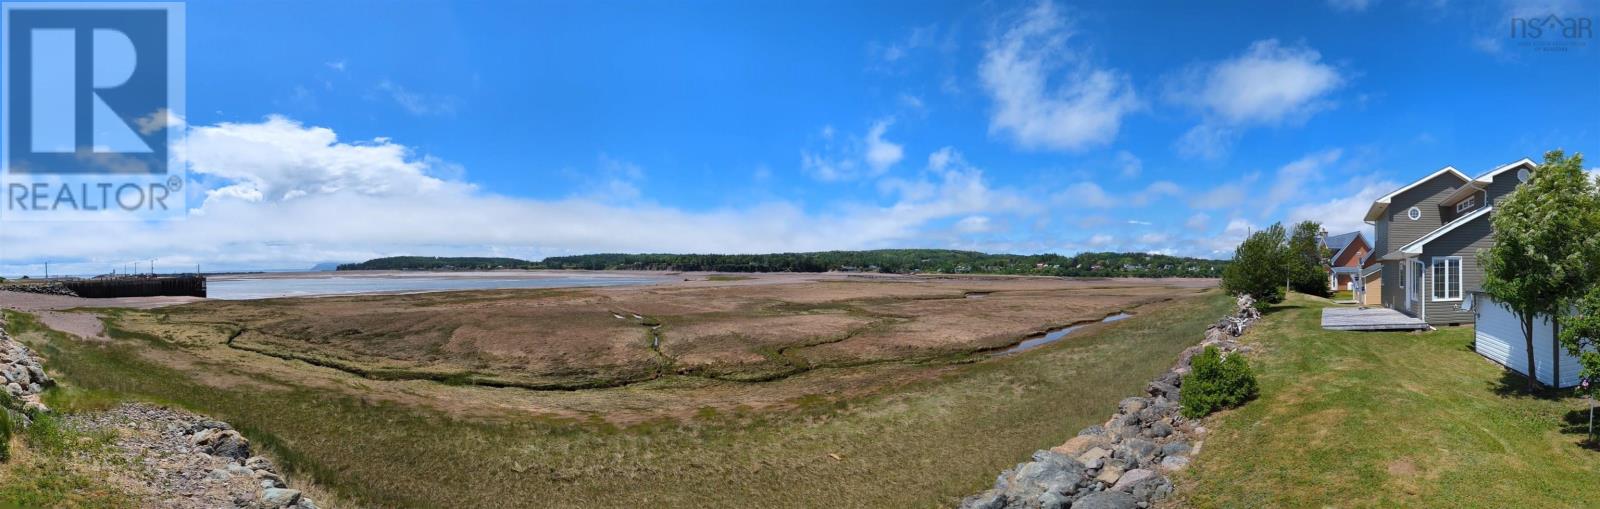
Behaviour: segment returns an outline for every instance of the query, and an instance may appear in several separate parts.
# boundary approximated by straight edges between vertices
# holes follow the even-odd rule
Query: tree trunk
[[[1525,339],[1527,366],[1527,390],[1531,393],[1535,391],[1538,383],[1536,375],[1534,346],[1533,333],[1533,315],[1530,313],[1521,313],[1521,321]]]
[[[1552,326],[1552,369],[1553,374],[1552,378],[1553,382],[1552,387],[1556,388],[1560,388],[1560,346],[1559,342],[1560,332],[1560,324],[1558,319],[1553,316],[1551,320]]]

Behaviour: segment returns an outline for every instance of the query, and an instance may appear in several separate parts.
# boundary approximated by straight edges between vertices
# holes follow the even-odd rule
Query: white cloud
[[[982,233],[992,230],[992,222],[990,218],[985,216],[968,216],[958,221],[955,225],[956,231],[967,234]]]
[[[801,152],[801,168],[817,180],[833,182],[880,176],[904,158],[904,146],[885,139],[886,130],[894,123],[894,118],[884,118],[873,123],[864,137],[849,136],[841,140],[833,126],[825,126],[820,130],[821,145]]]
[[[1119,201],[1113,197],[1097,184],[1085,181],[1073,184],[1055,194],[1052,200],[1056,203],[1073,207],[1096,208],[1110,208],[1118,205]]]
[[[1177,143],[1178,150],[1185,155],[1214,158],[1224,154],[1237,136],[1239,128],[1255,125],[1275,125],[1300,122],[1319,111],[1334,107],[1328,95],[1346,82],[1338,69],[1322,61],[1320,52],[1306,46],[1288,47],[1273,38],[1254,42],[1243,54],[1209,65],[1194,67],[1170,79],[1165,94],[1168,100],[1200,109],[1203,117],[1201,124],[1187,132]]]
[[[1193,230],[1203,230],[1209,227],[1211,217],[1205,213],[1196,213],[1189,218],[1185,223],[1186,228]]]
[[[1141,160],[1133,154],[1125,150],[1117,152],[1117,163],[1120,168],[1121,175],[1125,178],[1136,178],[1142,173],[1143,165]]]
[[[184,119],[165,108],[161,108],[145,116],[134,120],[141,135],[149,135],[166,128],[182,128],[185,124]]]
[[[458,99],[451,95],[429,96],[411,91],[398,84],[388,80],[383,80],[378,84],[378,89],[386,94],[403,109],[409,113],[419,116],[450,116],[456,113]]]
[[[1278,168],[1273,184],[1268,190],[1265,197],[1257,203],[1263,216],[1276,212],[1279,206],[1303,196],[1308,185],[1321,182],[1328,167],[1340,159],[1343,151],[1336,149],[1331,149],[1310,154]]]
[[[581,193],[558,199],[529,199],[498,195],[462,181],[439,178],[433,166],[443,164],[390,140],[341,141],[331,129],[303,125],[279,116],[254,124],[229,123],[192,128],[187,154],[195,179],[196,207],[186,221],[139,223],[14,223],[0,231],[6,257],[0,272],[17,273],[20,265],[48,259],[64,273],[98,273],[128,260],[158,258],[163,266],[296,267],[327,260],[356,260],[383,255],[408,254],[466,255],[487,253],[531,257],[579,252],[716,252],[735,253],[854,249],[922,245],[945,222],[980,216],[995,219],[1010,214],[1036,214],[1040,209],[1018,191],[991,186],[982,172],[951,150],[942,171],[930,171],[898,188],[882,200],[843,202],[814,213],[801,203],[773,201],[747,206],[687,210],[654,202],[647,197],[606,202]],[[642,168],[608,156],[598,164],[619,178],[643,178]],[[111,239],[115,242],[84,242],[80,239]]]
[[[344,72],[347,68],[347,61],[342,59],[338,60],[325,62],[325,66],[332,70],[339,72]]]
[[[1362,12],[1369,8],[1372,4],[1376,3],[1376,0],[1327,0],[1327,3],[1336,10],[1352,12]]]
[[[1233,128],[1210,123],[1203,122],[1186,131],[1175,143],[1175,148],[1179,154],[1185,157],[1207,159],[1218,159],[1227,154],[1238,137],[1238,130]]]
[[[989,133],[1006,135],[1023,148],[1077,151],[1108,143],[1117,136],[1123,116],[1139,108],[1139,102],[1127,76],[1115,70],[1098,68],[1091,63],[1081,47],[1070,47],[1068,42],[1075,35],[1069,22],[1052,2],[1044,1],[1024,13],[999,36],[987,42],[979,70],[980,81],[994,103]]]
[[[1228,182],[1201,193],[1190,199],[1190,207],[1198,209],[1217,209],[1237,207],[1243,203],[1248,192],[1245,182]]]
[[[1351,195],[1336,198],[1326,201],[1307,204],[1294,207],[1287,212],[1286,219],[1292,223],[1308,220],[1320,222],[1326,230],[1335,235],[1355,231],[1363,231],[1370,243],[1374,239],[1372,226],[1365,224],[1364,215],[1375,200],[1401,186],[1391,181],[1378,181],[1364,186]]]
[[[1126,220],[1127,224],[1135,225],[1140,226],[1151,226],[1154,224],[1148,221],[1132,220]]]
[[[901,160],[904,154],[903,146],[884,139],[884,135],[889,126],[893,124],[893,119],[886,119],[875,122],[870,129],[866,138],[866,148],[865,159],[875,172],[880,173]]]

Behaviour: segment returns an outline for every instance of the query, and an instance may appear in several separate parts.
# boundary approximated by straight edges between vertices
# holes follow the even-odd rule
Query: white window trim
[[[1476,195],[1472,195],[1467,197],[1460,202],[1458,202],[1455,208],[1456,212],[1459,213],[1472,208],[1476,206]]]
[[[1407,217],[1411,220],[1416,221],[1421,219],[1422,215],[1420,208],[1414,206],[1407,210]]]
[[[1430,278],[1435,277],[1434,267],[1441,261],[1446,262],[1445,269],[1445,293],[1446,297],[1442,298],[1438,295],[1438,285],[1430,279],[1428,286],[1432,302],[1459,302],[1463,300],[1464,281],[1463,266],[1463,257],[1459,256],[1432,257],[1427,273]],[[1449,297],[1452,288],[1448,284],[1451,273],[1449,260],[1454,260],[1456,281],[1454,297]]]

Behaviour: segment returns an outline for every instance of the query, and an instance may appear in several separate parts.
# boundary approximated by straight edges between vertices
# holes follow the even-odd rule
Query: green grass
[[[1340,290],[1332,293],[1331,299],[1337,301],[1346,301],[1354,299],[1353,291],[1349,290]]]
[[[50,367],[66,388],[102,402],[108,394],[175,405],[231,422],[260,446],[271,449],[296,475],[308,475],[340,497],[361,505],[419,507],[686,507],[759,505],[763,507],[924,507],[953,504],[960,497],[989,487],[998,472],[1026,459],[1033,450],[1058,445],[1082,427],[1104,421],[1121,398],[1139,393],[1147,381],[1171,365],[1178,351],[1199,341],[1202,329],[1229,309],[1231,300],[1215,293],[1149,308],[1137,317],[1021,355],[947,368],[947,375],[868,398],[840,400],[824,394],[801,398],[798,410],[764,412],[700,410],[696,418],[619,428],[597,421],[563,421],[520,414],[502,419],[465,418],[342,392],[298,387],[292,379],[269,380],[293,388],[264,394],[245,388],[221,389],[197,382],[194,373],[170,369],[144,359],[143,352],[182,356],[183,349],[154,351],[143,338],[121,339],[110,345],[86,344],[21,326],[14,331],[49,357]],[[628,398],[638,392],[665,388],[604,389],[594,397]],[[231,369],[197,363],[192,369]]]
[[[1587,402],[1555,392],[1522,394],[1523,379],[1472,352],[1473,328],[1458,327],[1423,333],[1375,333],[1324,331],[1318,326],[1323,303],[1298,295],[1271,313],[1248,337],[1264,351],[1251,360],[1261,385],[1261,397],[1241,408],[1221,414],[1207,426],[1214,430],[1193,467],[1178,481],[1188,506],[1202,507],[1581,507],[1600,499],[1600,452],[1584,447]]]
[[[707,281],[738,281],[752,279],[750,276],[730,275],[711,275],[707,277]]]

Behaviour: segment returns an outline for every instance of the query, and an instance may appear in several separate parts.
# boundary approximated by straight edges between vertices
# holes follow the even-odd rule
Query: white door
[[[1407,310],[1414,315],[1421,309],[1422,303],[1423,279],[1425,268],[1421,261],[1412,261],[1408,266],[1408,281],[1407,291],[1408,301]]]

